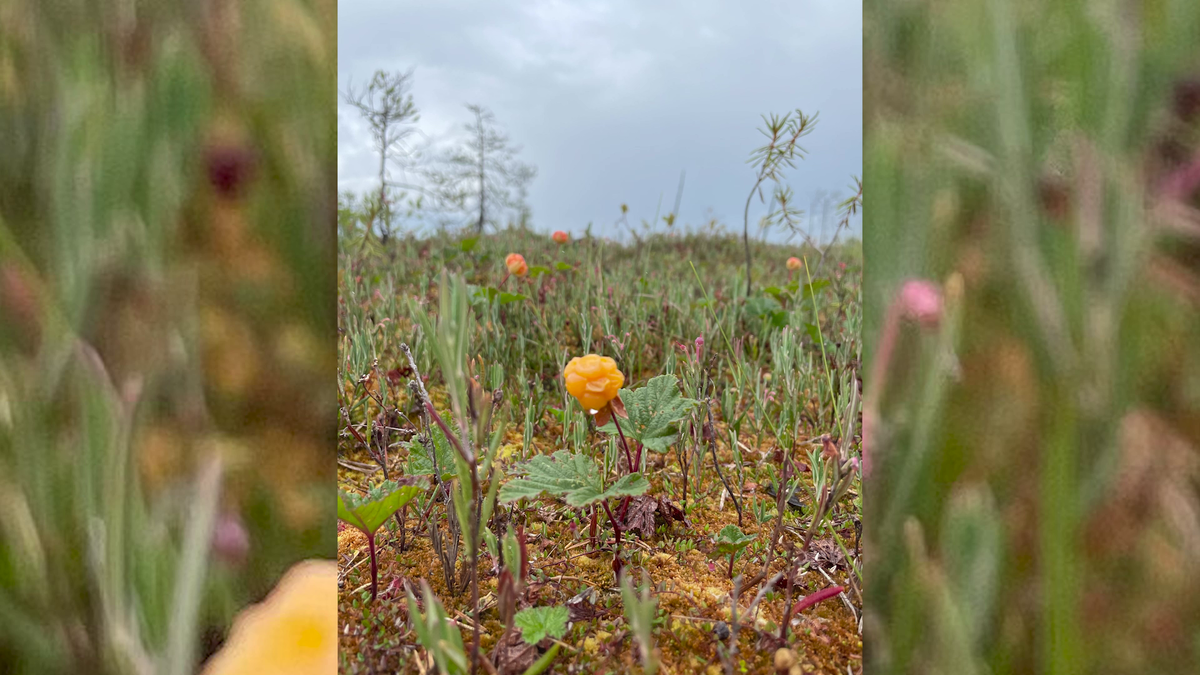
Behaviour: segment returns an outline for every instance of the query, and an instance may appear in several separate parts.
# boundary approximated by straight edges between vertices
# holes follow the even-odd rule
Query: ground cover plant
[[[873,210],[866,214],[868,399],[865,413],[868,505],[867,671],[874,673],[1191,673],[1200,661],[1200,261],[1200,75],[1195,36],[1200,28],[1200,5],[1193,2],[872,2],[865,3],[865,165],[873,186]]]
[[[627,246],[589,235],[573,238],[515,227],[488,234],[439,232],[379,239],[364,232],[372,213],[349,199],[342,204],[339,264],[339,490],[359,500],[388,492],[385,481],[420,481],[421,491],[382,522],[373,545],[357,527],[340,526],[339,632],[342,672],[823,672],[861,672],[860,294],[861,259],[857,240],[822,249],[751,242],[754,286],[747,297],[743,233],[644,233]]]

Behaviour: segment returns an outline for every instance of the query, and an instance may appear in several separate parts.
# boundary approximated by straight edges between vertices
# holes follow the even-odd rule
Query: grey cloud
[[[630,206],[632,220],[652,218],[661,197],[663,214],[671,208],[681,169],[688,171],[679,221],[697,226],[711,212],[732,229],[740,228],[742,206],[754,176],[745,160],[759,141],[760,115],[794,109],[821,113],[815,132],[803,142],[810,154],[787,174],[803,209],[817,188],[847,194],[853,175],[862,175],[862,8],[855,2],[530,2],[453,1],[424,3],[344,0],[339,5],[339,80],[343,89],[350,80],[364,83],[375,69],[415,69],[414,97],[422,116],[420,129],[442,143],[454,137],[469,118],[464,103],[477,102],[491,108],[515,144],[522,146],[521,158],[540,169],[529,195],[536,228],[582,231],[589,221],[607,235],[623,201]],[[342,105],[339,118],[339,185],[345,189],[369,188],[377,168],[363,127],[353,111]]]

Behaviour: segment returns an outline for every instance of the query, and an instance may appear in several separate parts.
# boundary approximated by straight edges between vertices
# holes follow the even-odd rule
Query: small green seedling
[[[730,556],[729,567],[729,578],[733,579],[733,567],[734,561],[739,552],[757,537],[753,535],[746,535],[735,525],[731,524],[725,526],[718,534],[716,541],[717,548],[719,552]]]
[[[461,675],[468,672],[468,662],[464,643],[461,632],[456,623],[451,620],[441,603],[433,593],[426,581],[421,580],[421,590],[426,610],[426,614],[421,614],[416,600],[411,591],[407,591],[407,599],[410,619],[419,642],[433,658],[441,675]]]
[[[378,529],[396,512],[426,488],[424,482],[400,485],[395,481],[388,480],[372,488],[366,497],[338,490],[338,518],[363,532],[368,541],[372,575],[372,601],[376,598],[378,585],[377,574],[377,561],[375,549],[375,535]]]
[[[657,607],[657,599],[650,592],[648,580],[643,571],[643,582],[639,592],[635,591],[632,581],[623,573],[620,578],[621,595],[627,620],[640,648],[643,671],[647,675],[654,675],[658,669],[658,662],[654,652],[653,635],[653,628]]]
[[[567,607],[563,606],[539,607],[526,609],[516,613],[514,620],[515,624],[521,631],[522,637],[527,644],[536,645],[547,637],[561,638],[566,632],[569,615]]]

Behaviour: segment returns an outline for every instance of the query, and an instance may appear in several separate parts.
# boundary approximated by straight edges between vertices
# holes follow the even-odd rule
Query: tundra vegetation
[[[823,246],[751,243],[755,291],[746,295],[746,241],[741,234],[646,226],[627,246],[594,236],[538,233],[517,224],[480,236],[470,221],[461,230],[379,237],[368,232],[379,208],[347,196],[341,204],[339,254],[338,482],[346,521],[339,527],[339,635],[342,672],[465,673],[611,672],[844,672],[861,670],[861,254],[856,239]]]

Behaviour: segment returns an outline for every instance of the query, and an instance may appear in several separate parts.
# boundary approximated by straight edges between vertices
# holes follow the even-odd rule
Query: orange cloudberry
[[[618,369],[614,359],[593,354],[574,358],[567,364],[563,374],[568,392],[577,399],[586,410],[595,411],[604,408],[612,399],[616,398],[620,389],[624,382],[624,374]]]

